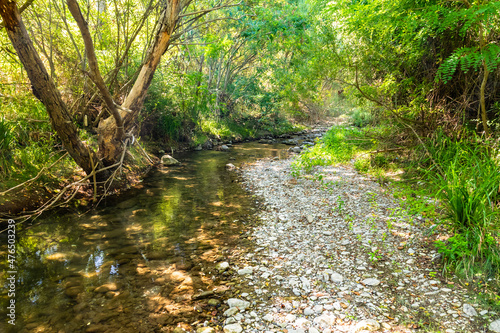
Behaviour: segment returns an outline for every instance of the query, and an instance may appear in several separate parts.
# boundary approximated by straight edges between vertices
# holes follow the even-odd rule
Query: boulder
[[[297,146],[298,144],[298,140],[294,139],[286,139],[288,140],[283,140],[282,143],[286,145],[290,145]]]
[[[163,155],[161,159],[161,164],[167,166],[173,165],[177,165],[181,163],[174,158],[169,155]]]
[[[211,140],[208,140],[202,145],[203,149],[209,150],[213,149],[213,145],[214,146]]]

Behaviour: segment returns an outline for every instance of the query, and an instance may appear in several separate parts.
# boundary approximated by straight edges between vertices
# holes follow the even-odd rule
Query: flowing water
[[[4,287],[0,295],[1,308],[0,332],[170,332],[176,325],[189,329],[193,320],[216,321],[219,294],[215,293],[209,303],[205,300],[194,302],[191,296],[219,285],[218,292],[223,292],[231,285],[230,281],[215,281],[206,271],[231,251],[240,234],[251,220],[255,205],[252,199],[239,184],[237,174],[226,169],[226,163],[232,163],[237,166],[264,157],[284,158],[288,155],[285,145],[250,142],[233,146],[229,152],[210,151],[190,152],[174,156],[183,163],[176,167],[154,169],[137,187],[118,197],[106,199],[98,208],[87,212],[56,212],[36,220],[33,225],[19,225],[17,230],[15,267],[8,268],[7,233],[0,234],[1,282]],[[9,294],[9,272],[16,270],[15,296]],[[15,326],[9,324],[8,310],[11,300],[15,300]]]

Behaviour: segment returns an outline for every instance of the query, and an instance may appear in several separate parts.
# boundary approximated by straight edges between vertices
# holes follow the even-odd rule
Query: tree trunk
[[[82,142],[78,134],[77,128],[72,121],[67,106],[62,99],[60,94],[34,47],[20,16],[15,2],[10,0],[0,0],[0,15],[2,18],[10,40],[16,51],[26,71],[32,85],[33,93],[45,106],[49,115],[52,126],[59,136],[64,147],[80,167],[89,175],[93,170],[92,164],[98,165],[99,161],[95,152]]]
[[[181,9],[191,1],[171,0],[167,0],[163,9],[159,21],[154,41],[148,51],[140,72],[130,92],[122,105],[122,109],[120,113],[123,119],[123,124],[126,132],[132,130],[135,122],[143,104],[146,93],[150,85],[157,67],[163,55],[170,44],[170,39],[177,23]],[[113,118],[109,117],[101,122],[98,127],[99,139],[99,153],[105,165],[113,164],[122,151],[123,147],[115,142],[113,138],[116,128]]]

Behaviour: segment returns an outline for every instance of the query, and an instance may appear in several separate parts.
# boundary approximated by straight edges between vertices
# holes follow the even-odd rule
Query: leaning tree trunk
[[[148,51],[140,72],[130,92],[123,103],[120,112],[126,133],[132,130],[140,110],[141,110],[146,94],[162,56],[166,51],[175,28],[181,11],[190,1],[174,0],[167,0],[160,17],[155,39]],[[123,149],[122,145],[113,140],[116,130],[116,124],[111,116],[101,122],[98,127],[99,139],[99,154],[102,160],[105,165],[113,164],[121,154]]]
[[[80,167],[89,175],[93,170],[93,165],[98,165],[99,161],[95,152],[82,142],[78,134],[77,128],[72,121],[67,106],[62,99],[61,95],[47,71],[43,63],[34,47],[19,13],[15,1],[7,0],[0,0],[0,15],[3,19],[3,23],[7,31],[8,36],[17,53],[19,58],[25,69],[32,85],[33,94],[44,104],[49,115],[52,127],[56,131],[60,138],[64,147]]]

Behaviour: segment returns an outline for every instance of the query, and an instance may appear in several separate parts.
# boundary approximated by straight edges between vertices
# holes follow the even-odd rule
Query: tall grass
[[[439,250],[443,255],[448,267],[469,278],[479,274],[494,276],[498,274],[500,267],[499,234],[500,221],[499,204],[500,169],[495,154],[496,149],[488,146],[472,133],[467,134],[468,140],[453,140],[439,132],[428,146],[435,168],[427,175],[438,190],[438,196],[443,204],[448,218],[447,220],[454,235],[445,242],[439,241],[437,245]]]

